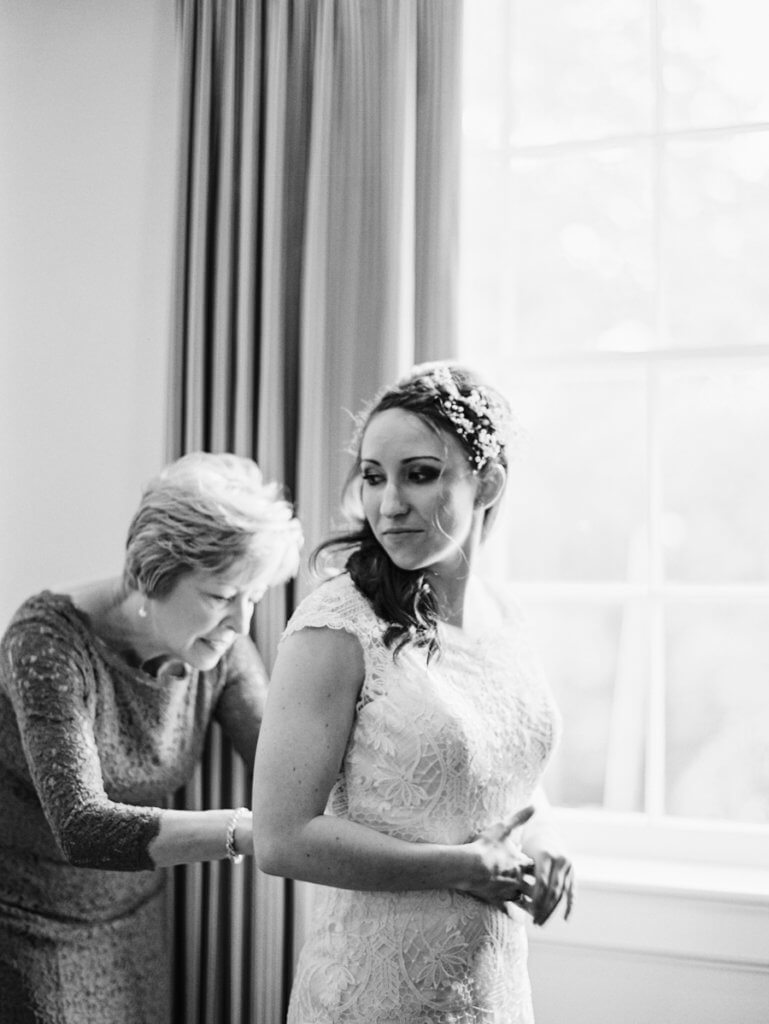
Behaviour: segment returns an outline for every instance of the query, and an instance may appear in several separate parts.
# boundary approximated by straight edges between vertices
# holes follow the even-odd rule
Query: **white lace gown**
[[[309,626],[346,630],[359,638],[367,671],[342,769],[330,796],[327,812],[411,842],[464,843],[488,826],[505,819],[530,801],[554,744],[559,717],[540,670],[526,643],[523,622],[514,608],[481,607],[481,625],[467,631],[441,626],[442,654],[427,664],[424,650],[405,648],[395,661],[381,639],[382,625],[346,573],[320,587],[297,608],[284,635]],[[527,965],[527,941],[520,911],[514,919],[465,894],[449,890],[373,892],[317,887],[310,930],[300,955],[288,1015],[290,1024],[530,1024],[533,1020]]]

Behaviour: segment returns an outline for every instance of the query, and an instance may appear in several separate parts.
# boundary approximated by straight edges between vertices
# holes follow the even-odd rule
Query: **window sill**
[[[576,860],[586,858],[610,864],[617,860],[632,862],[638,865],[660,865],[664,872],[674,872],[677,864],[705,879],[708,868],[714,868],[706,883],[719,887],[736,872],[765,875],[769,861],[769,825],[729,825],[719,822],[665,818],[653,820],[642,814],[621,814],[598,810],[581,810],[558,808],[554,810],[555,820],[569,850]],[[754,879],[761,887],[760,877]]]
[[[714,965],[766,970],[769,959],[769,870],[741,869],[713,865],[642,860],[614,857],[576,856],[575,861],[577,884],[574,911],[569,922],[554,918],[543,928],[529,927],[532,945],[557,945],[679,959],[705,961]]]
[[[648,896],[654,895],[706,900],[711,902],[744,903],[769,909],[769,869],[736,869],[725,865],[585,856],[580,856],[576,864],[580,883],[593,889],[607,892],[617,891]]]

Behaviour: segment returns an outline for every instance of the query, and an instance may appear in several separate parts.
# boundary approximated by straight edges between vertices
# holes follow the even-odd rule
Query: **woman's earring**
[[[138,616],[143,619],[147,618],[148,613],[147,611],[146,604],[142,603],[138,610]]]

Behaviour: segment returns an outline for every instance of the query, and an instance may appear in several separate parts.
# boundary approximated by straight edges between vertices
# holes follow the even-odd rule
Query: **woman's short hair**
[[[300,524],[278,484],[264,482],[258,465],[250,459],[230,454],[196,452],[184,456],[169,465],[147,484],[128,531],[124,577],[126,585],[151,597],[162,597],[171,591],[181,576],[192,571],[224,572],[241,559],[252,563],[255,572],[266,566],[275,566],[270,585],[282,583],[296,575],[303,538]]]

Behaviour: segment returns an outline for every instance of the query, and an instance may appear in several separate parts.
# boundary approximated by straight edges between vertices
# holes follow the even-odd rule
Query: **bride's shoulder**
[[[321,582],[299,604],[288,623],[287,632],[294,632],[298,629],[310,626],[346,629],[356,632],[372,627],[376,619],[369,603],[356,588],[349,575],[345,572]]]

